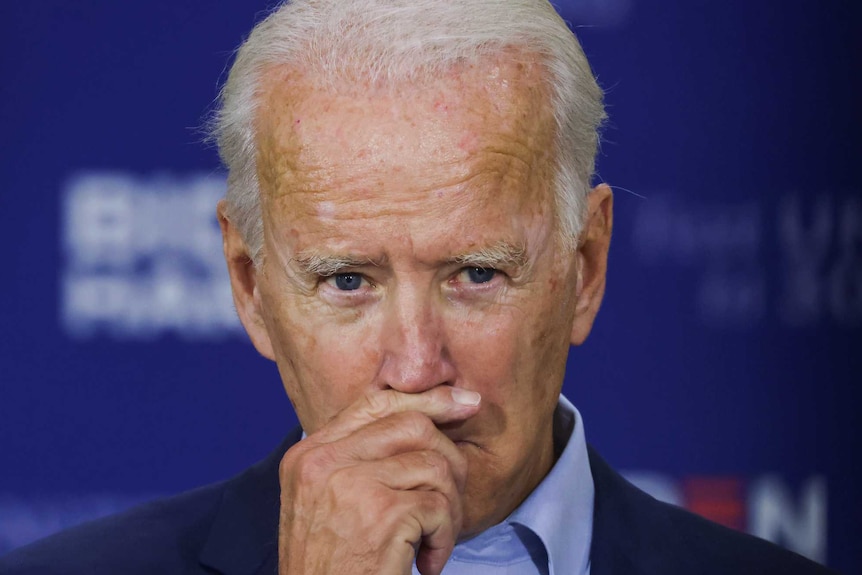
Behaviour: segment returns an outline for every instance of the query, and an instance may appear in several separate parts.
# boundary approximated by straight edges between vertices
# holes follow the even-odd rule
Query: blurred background
[[[658,496],[742,530],[758,534],[850,574],[862,567],[862,482],[859,414],[862,355],[862,6],[857,0],[642,0],[569,0],[557,4],[575,29],[606,93],[610,117],[598,163],[600,178],[615,186],[616,221],[606,298],[591,338],[571,353],[565,391],[584,416],[588,441],[629,478]],[[145,3],[44,0],[0,3],[0,239],[4,257],[0,273],[0,552],[91,517],[230,476],[267,454],[297,421],[273,365],[257,356],[234,317],[213,207],[225,188],[215,151],[202,144],[200,129],[233,51],[272,2],[151,0]]]

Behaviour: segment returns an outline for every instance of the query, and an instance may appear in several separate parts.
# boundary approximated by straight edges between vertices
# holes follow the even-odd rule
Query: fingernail
[[[456,403],[467,406],[475,406],[479,404],[481,400],[481,395],[476,392],[453,387],[451,391],[452,397]]]

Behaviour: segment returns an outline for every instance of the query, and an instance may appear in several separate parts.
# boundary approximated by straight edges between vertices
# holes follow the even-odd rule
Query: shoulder
[[[120,514],[87,523],[14,551],[0,558],[0,575],[149,575],[157,573],[190,575],[217,572],[220,565],[249,571],[270,556],[277,536],[279,501],[278,465],[286,450],[301,438],[301,430],[298,426],[268,456],[231,479],[146,504]]]
[[[142,505],[123,513],[86,523],[14,551],[0,559],[0,575],[110,573],[140,574],[161,572],[190,573],[197,564],[199,554],[219,505],[226,481]]]
[[[663,515],[662,524],[669,526],[664,535],[667,541],[664,560],[697,568],[702,573],[739,573],[788,575],[819,574],[832,573],[828,569],[800,555],[760,538],[722,526],[675,506],[655,500],[648,495],[648,504],[654,508],[653,513]]]
[[[749,574],[803,575],[833,573],[824,567],[769,542],[719,525],[678,507],[661,502],[635,487],[610,468],[594,450],[590,449],[590,462],[595,484],[594,530],[591,557],[594,575],[621,573],[650,573]]]

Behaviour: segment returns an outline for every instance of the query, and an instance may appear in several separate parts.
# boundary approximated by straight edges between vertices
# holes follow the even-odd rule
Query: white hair
[[[229,172],[226,199],[229,219],[239,228],[252,260],[259,263],[263,242],[263,226],[257,167],[255,117],[261,98],[261,76],[275,65],[286,65],[312,73],[314,78],[331,84],[356,78],[393,83],[407,80],[435,77],[457,63],[497,54],[512,48],[537,57],[545,69],[555,124],[555,175],[556,209],[562,234],[572,246],[581,229],[599,140],[598,131],[605,117],[601,92],[577,39],[547,0],[295,0],[282,3],[255,27],[238,51],[211,123],[211,136],[217,141],[219,153]]]

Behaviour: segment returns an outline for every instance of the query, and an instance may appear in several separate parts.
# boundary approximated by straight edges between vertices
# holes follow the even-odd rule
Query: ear
[[[217,207],[217,215],[222,234],[224,254],[229,273],[235,308],[244,327],[257,351],[266,358],[274,360],[272,344],[265,323],[258,283],[258,273],[249,255],[249,251],[236,226],[232,224],[227,215],[227,204],[225,200],[220,200]]]
[[[589,334],[603,298],[606,282],[607,261],[613,222],[613,197],[609,186],[600,183],[588,196],[587,219],[577,245],[576,263],[578,276],[575,314],[570,340],[572,345],[581,345]]]

